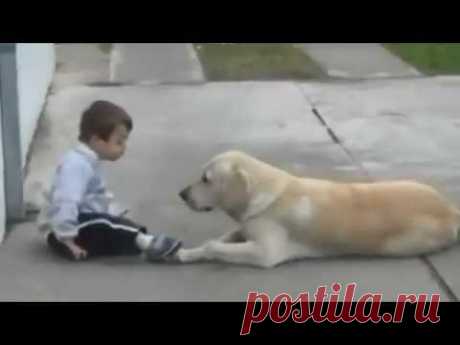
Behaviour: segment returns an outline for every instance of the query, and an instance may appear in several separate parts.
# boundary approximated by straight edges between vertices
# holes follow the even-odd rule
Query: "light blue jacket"
[[[102,176],[101,163],[96,153],[90,149],[87,145],[81,144],[65,154],[59,163],[57,168],[51,185],[51,189],[46,196],[47,201],[41,211],[38,220],[39,230],[47,234],[52,230],[58,238],[72,238],[78,235],[79,228],[78,217],[80,213],[104,213],[118,216],[127,211],[118,206],[114,201],[113,195],[107,191],[105,183]]]

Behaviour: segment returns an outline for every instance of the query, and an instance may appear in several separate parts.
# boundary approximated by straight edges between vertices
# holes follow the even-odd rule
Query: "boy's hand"
[[[87,254],[86,250],[85,250],[76,244],[75,243],[73,239],[63,239],[62,242],[64,244],[69,248],[73,255],[76,260],[78,260],[85,259],[87,256]]]
[[[126,215],[129,211],[129,209],[118,203],[114,202],[112,202],[109,206],[109,211],[108,213],[117,217],[122,217]]]

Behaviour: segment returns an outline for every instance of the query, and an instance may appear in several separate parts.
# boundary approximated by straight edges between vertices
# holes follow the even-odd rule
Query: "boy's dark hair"
[[[129,133],[133,127],[132,120],[128,113],[123,108],[108,101],[98,100],[93,103],[83,112],[80,123],[80,129],[79,140],[83,142],[88,142],[94,135],[103,140],[107,141],[117,126],[124,125]]]

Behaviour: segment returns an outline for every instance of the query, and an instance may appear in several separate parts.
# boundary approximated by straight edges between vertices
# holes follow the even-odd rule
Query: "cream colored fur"
[[[203,179],[184,190],[182,195],[189,206],[197,212],[219,207],[240,224],[240,228],[218,239],[211,240],[196,248],[179,250],[178,256],[182,263],[203,260],[216,260],[229,263],[254,265],[261,267],[271,267],[293,259],[348,255],[407,256],[426,254],[446,248],[456,242],[460,221],[460,211],[430,186],[412,181],[395,181],[368,183],[338,183],[332,181],[297,177],[241,152],[231,151],[214,157],[205,167]]]

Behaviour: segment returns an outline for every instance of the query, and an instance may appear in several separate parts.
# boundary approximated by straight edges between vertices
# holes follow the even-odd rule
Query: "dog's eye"
[[[206,174],[203,174],[202,178],[202,182],[204,183],[208,183],[209,181],[208,176],[207,178]]]

